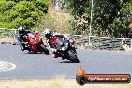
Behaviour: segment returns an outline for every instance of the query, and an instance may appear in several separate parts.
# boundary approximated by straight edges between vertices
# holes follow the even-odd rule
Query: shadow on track
[[[38,53],[34,52],[26,52],[23,54],[46,54],[42,52],[40,52]],[[50,55],[50,54],[49,53],[49,55]]]
[[[76,62],[68,61],[63,61],[61,62],[59,63],[74,63]]]

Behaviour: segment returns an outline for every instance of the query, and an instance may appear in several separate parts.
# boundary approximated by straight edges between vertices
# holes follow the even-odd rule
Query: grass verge
[[[0,43],[4,42],[8,43],[12,43],[16,41],[14,38],[0,38]]]
[[[83,86],[78,85],[75,79],[68,79],[56,78],[54,79],[50,79],[34,80],[0,80],[0,88],[132,88],[132,83],[126,84],[86,84]]]

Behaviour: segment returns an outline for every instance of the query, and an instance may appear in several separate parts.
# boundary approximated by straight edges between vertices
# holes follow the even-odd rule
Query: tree
[[[128,23],[131,18],[127,16],[130,15],[131,17],[132,5],[132,1],[130,0],[94,0],[93,18],[92,29],[93,36],[95,34],[97,34],[99,36],[105,36],[124,37],[128,37],[128,35],[127,33],[131,30],[128,27]],[[71,30],[75,31],[74,32],[74,34],[88,34],[89,32],[90,15],[91,9],[91,0],[65,0],[65,4],[66,4],[69,11],[73,17],[73,19],[71,21]],[[117,24],[119,25],[116,25]]]
[[[98,35],[103,36],[107,36],[122,37],[128,37],[128,31],[129,29],[127,23],[128,25],[128,20],[129,18],[127,16],[132,9],[128,4],[132,4],[128,1],[130,0],[100,0],[102,1],[98,0],[97,0],[95,9],[94,10],[94,17],[93,22],[94,20],[93,25],[93,27],[96,31],[97,32],[99,31]],[[124,8],[124,5],[129,7],[130,8],[125,11],[122,11],[122,9],[127,9],[125,8]],[[125,25],[123,26],[121,28],[121,25]],[[122,19],[122,23],[121,21]]]
[[[84,34],[87,33],[85,34],[89,33],[85,31],[89,30],[88,29],[89,22],[88,22],[90,19],[89,9],[90,9],[89,1],[87,0],[65,0],[63,4],[63,6],[67,6],[67,8],[73,17],[73,19],[72,17],[70,21],[71,25],[71,29],[72,33],[77,34]]]
[[[16,28],[20,26],[24,26],[26,29],[30,29],[34,27],[43,15],[48,12],[48,8],[50,1],[51,0],[1,0],[0,3],[0,27],[11,28]]]
[[[112,27],[114,29],[113,32],[113,36],[118,37],[132,37],[132,35],[129,35],[129,33],[132,29],[129,27],[129,23],[132,19],[131,15],[132,17],[132,3],[128,2],[127,2],[123,4],[122,3],[122,7],[118,12],[117,17],[115,18],[113,22]]]

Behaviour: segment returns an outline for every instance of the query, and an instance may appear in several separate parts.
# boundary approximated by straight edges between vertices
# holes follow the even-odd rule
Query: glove
[[[71,39],[67,36],[65,35],[64,35],[64,38],[67,40]]]

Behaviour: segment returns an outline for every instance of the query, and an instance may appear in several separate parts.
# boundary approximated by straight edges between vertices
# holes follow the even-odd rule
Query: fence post
[[[132,38],[131,40],[131,53],[132,51]]]

